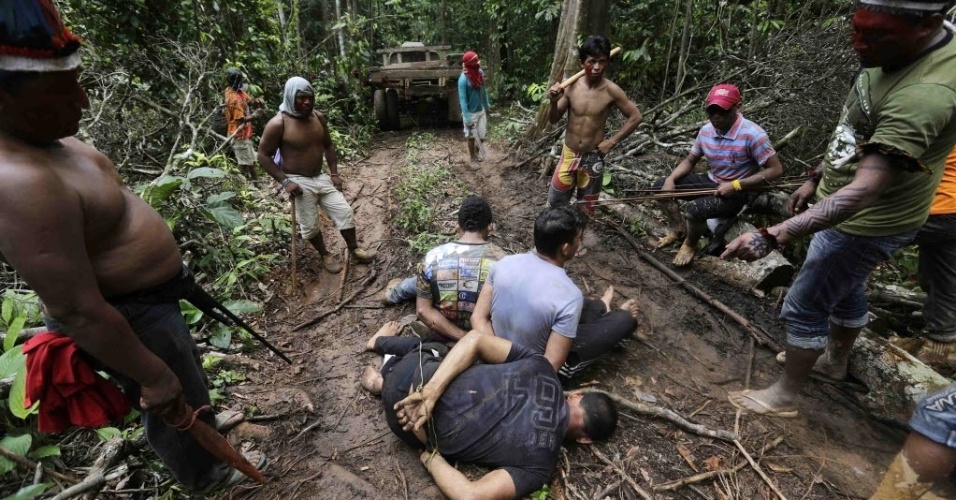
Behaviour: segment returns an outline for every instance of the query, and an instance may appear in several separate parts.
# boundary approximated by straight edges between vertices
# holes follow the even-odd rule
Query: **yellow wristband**
[[[736,191],[740,191],[742,190],[742,186],[740,180],[733,180],[732,183],[733,186]]]

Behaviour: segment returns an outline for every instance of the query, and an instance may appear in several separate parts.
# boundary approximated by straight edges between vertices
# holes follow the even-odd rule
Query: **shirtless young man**
[[[619,86],[603,77],[609,63],[611,43],[603,36],[591,36],[579,49],[579,57],[586,75],[564,90],[557,83],[549,89],[551,105],[549,119],[552,124],[558,122],[564,114],[570,110],[561,159],[553,175],[547,201],[552,208],[567,205],[571,200],[573,189],[577,186],[577,199],[587,201],[583,207],[589,212],[594,212],[593,201],[597,200],[602,186],[603,158],[621,141],[632,134],[642,120],[640,111]],[[610,138],[605,138],[605,128],[609,112],[613,106],[618,109],[628,118],[620,130]]]
[[[279,113],[268,122],[260,140],[259,161],[269,175],[282,184],[286,191],[297,199],[295,207],[301,236],[310,242],[322,257],[323,268],[332,273],[339,273],[342,268],[325,246],[318,218],[318,205],[324,210],[339,230],[353,258],[361,262],[368,262],[374,259],[376,252],[360,248],[357,243],[353,211],[342,194],[343,182],[337,171],[337,156],[325,116],[314,108],[314,91],[310,83],[301,77],[292,77],[286,82],[283,101]],[[322,173],[323,157],[328,165],[329,174]],[[281,167],[274,158],[279,150]]]
[[[10,5],[15,18],[32,20],[17,26],[0,15],[0,197],[0,258],[9,263],[43,301],[49,331],[66,333],[92,359],[93,368],[107,370],[137,408],[141,408],[148,441],[175,478],[190,489],[206,491],[225,485],[233,476],[228,467],[198,445],[189,432],[180,432],[163,421],[181,422],[188,402],[194,409],[210,404],[206,381],[195,344],[181,314],[178,299],[167,293],[183,276],[183,261],[175,240],[163,218],[124,185],[110,159],[72,136],[78,131],[83,109],[90,105],[87,95],[79,83],[79,40],[64,27],[50,1],[28,2]],[[54,33],[43,47],[38,47],[36,33]],[[213,416],[207,411],[198,417],[213,425]],[[265,456],[246,457],[261,466]],[[43,11],[38,17],[18,10]]]

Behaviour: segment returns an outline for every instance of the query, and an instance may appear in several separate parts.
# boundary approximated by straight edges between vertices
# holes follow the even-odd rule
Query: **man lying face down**
[[[469,333],[450,350],[442,343],[395,337],[401,327],[396,321],[385,324],[368,342],[367,349],[389,356],[382,367],[380,378],[365,388],[381,390],[387,421],[391,430],[410,446],[425,447],[420,459],[443,494],[450,498],[512,498],[526,496],[548,482],[557,465],[562,442],[588,443],[609,438],[617,426],[617,410],[610,398],[602,394],[574,392],[565,397],[554,369],[544,356],[506,340],[474,331]],[[473,463],[495,469],[472,482],[445,460]]]

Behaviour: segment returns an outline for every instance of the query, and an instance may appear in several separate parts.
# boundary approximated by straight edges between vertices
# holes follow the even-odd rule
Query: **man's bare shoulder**
[[[61,140],[55,149],[46,150],[10,140],[0,142],[0,192],[13,193],[32,188],[36,184],[48,190],[58,183],[58,169],[72,162],[91,163],[102,169],[115,169],[109,159],[99,151],[77,139],[70,137]]]
[[[283,114],[284,113],[280,112],[275,114],[272,118],[270,118],[265,127],[265,129],[275,128],[277,127],[281,127],[283,122]]]

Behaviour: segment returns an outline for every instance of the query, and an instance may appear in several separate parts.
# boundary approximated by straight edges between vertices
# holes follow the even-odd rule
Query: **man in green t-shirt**
[[[853,47],[864,67],[855,80],[819,172],[791,196],[790,210],[793,217],[775,226],[743,235],[730,244],[722,256],[754,260],[799,237],[814,233],[804,265],[788,293],[780,317],[786,321],[787,341],[784,376],[765,390],[732,392],[728,396],[735,407],[755,413],[783,417],[797,416],[796,400],[800,388],[811,373],[833,379],[845,379],[850,350],[862,327],[868,323],[868,307],[863,293],[866,280],[873,269],[901,246],[908,243],[924,223],[947,156],[956,141],[956,46],[952,33],[943,26],[943,15],[951,2],[939,0],[858,0],[853,20]],[[819,201],[810,209],[807,204],[815,194]]]

